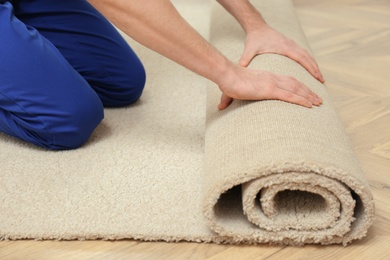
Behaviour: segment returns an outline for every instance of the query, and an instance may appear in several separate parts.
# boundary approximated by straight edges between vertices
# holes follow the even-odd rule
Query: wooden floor
[[[376,203],[376,220],[367,237],[347,247],[337,246],[307,246],[302,248],[271,246],[230,246],[207,244],[185,243],[170,244],[166,243],[151,243],[132,241],[106,242],[101,241],[73,242],[52,242],[48,241],[38,242],[32,241],[0,242],[0,259],[174,259],[376,259],[390,259],[390,0],[294,0],[302,24],[313,50],[325,76],[327,85],[340,115],[350,136],[358,157],[372,187]]]

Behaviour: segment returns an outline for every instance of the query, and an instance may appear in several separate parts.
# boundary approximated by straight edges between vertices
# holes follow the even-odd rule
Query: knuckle
[[[284,98],[287,100],[292,100],[294,98],[294,94],[290,92],[285,92],[284,94]]]
[[[291,85],[290,87],[290,91],[294,93],[298,92],[299,90],[299,86],[295,85]]]
[[[304,59],[306,56],[307,55],[303,52],[299,52],[298,55],[301,59]]]
[[[300,83],[299,82],[296,78],[292,76],[288,76],[288,80],[292,82],[292,83],[296,85],[296,84]]]

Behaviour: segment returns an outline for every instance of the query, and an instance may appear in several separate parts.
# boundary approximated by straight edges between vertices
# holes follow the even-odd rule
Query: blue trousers
[[[136,55],[111,24],[85,0],[24,0],[0,1],[0,131],[33,144],[53,150],[73,149],[82,145],[104,117],[103,106],[114,107],[125,106],[134,102],[140,97],[145,83],[145,72],[142,64]]]

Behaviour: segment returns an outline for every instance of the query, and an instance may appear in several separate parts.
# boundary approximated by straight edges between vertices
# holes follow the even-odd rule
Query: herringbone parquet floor
[[[357,155],[372,187],[376,203],[376,220],[367,237],[347,247],[337,246],[307,246],[303,248],[260,246],[228,246],[187,243],[171,244],[124,241],[116,242],[35,242],[31,241],[19,242],[0,242],[0,259],[355,259],[390,259],[390,0],[294,0],[300,20],[325,77],[327,86],[354,146]]]

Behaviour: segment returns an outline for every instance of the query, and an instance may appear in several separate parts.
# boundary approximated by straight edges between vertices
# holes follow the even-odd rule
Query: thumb
[[[255,55],[253,51],[250,48],[246,47],[245,48],[243,55],[241,57],[239,62],[240,66],[247,67]]]
[[[232,103],[233,99],[230,97],[224,94],[222,94],[220,104],[219,103],[218,108],[219,110],[223,110],[225,109]]]

